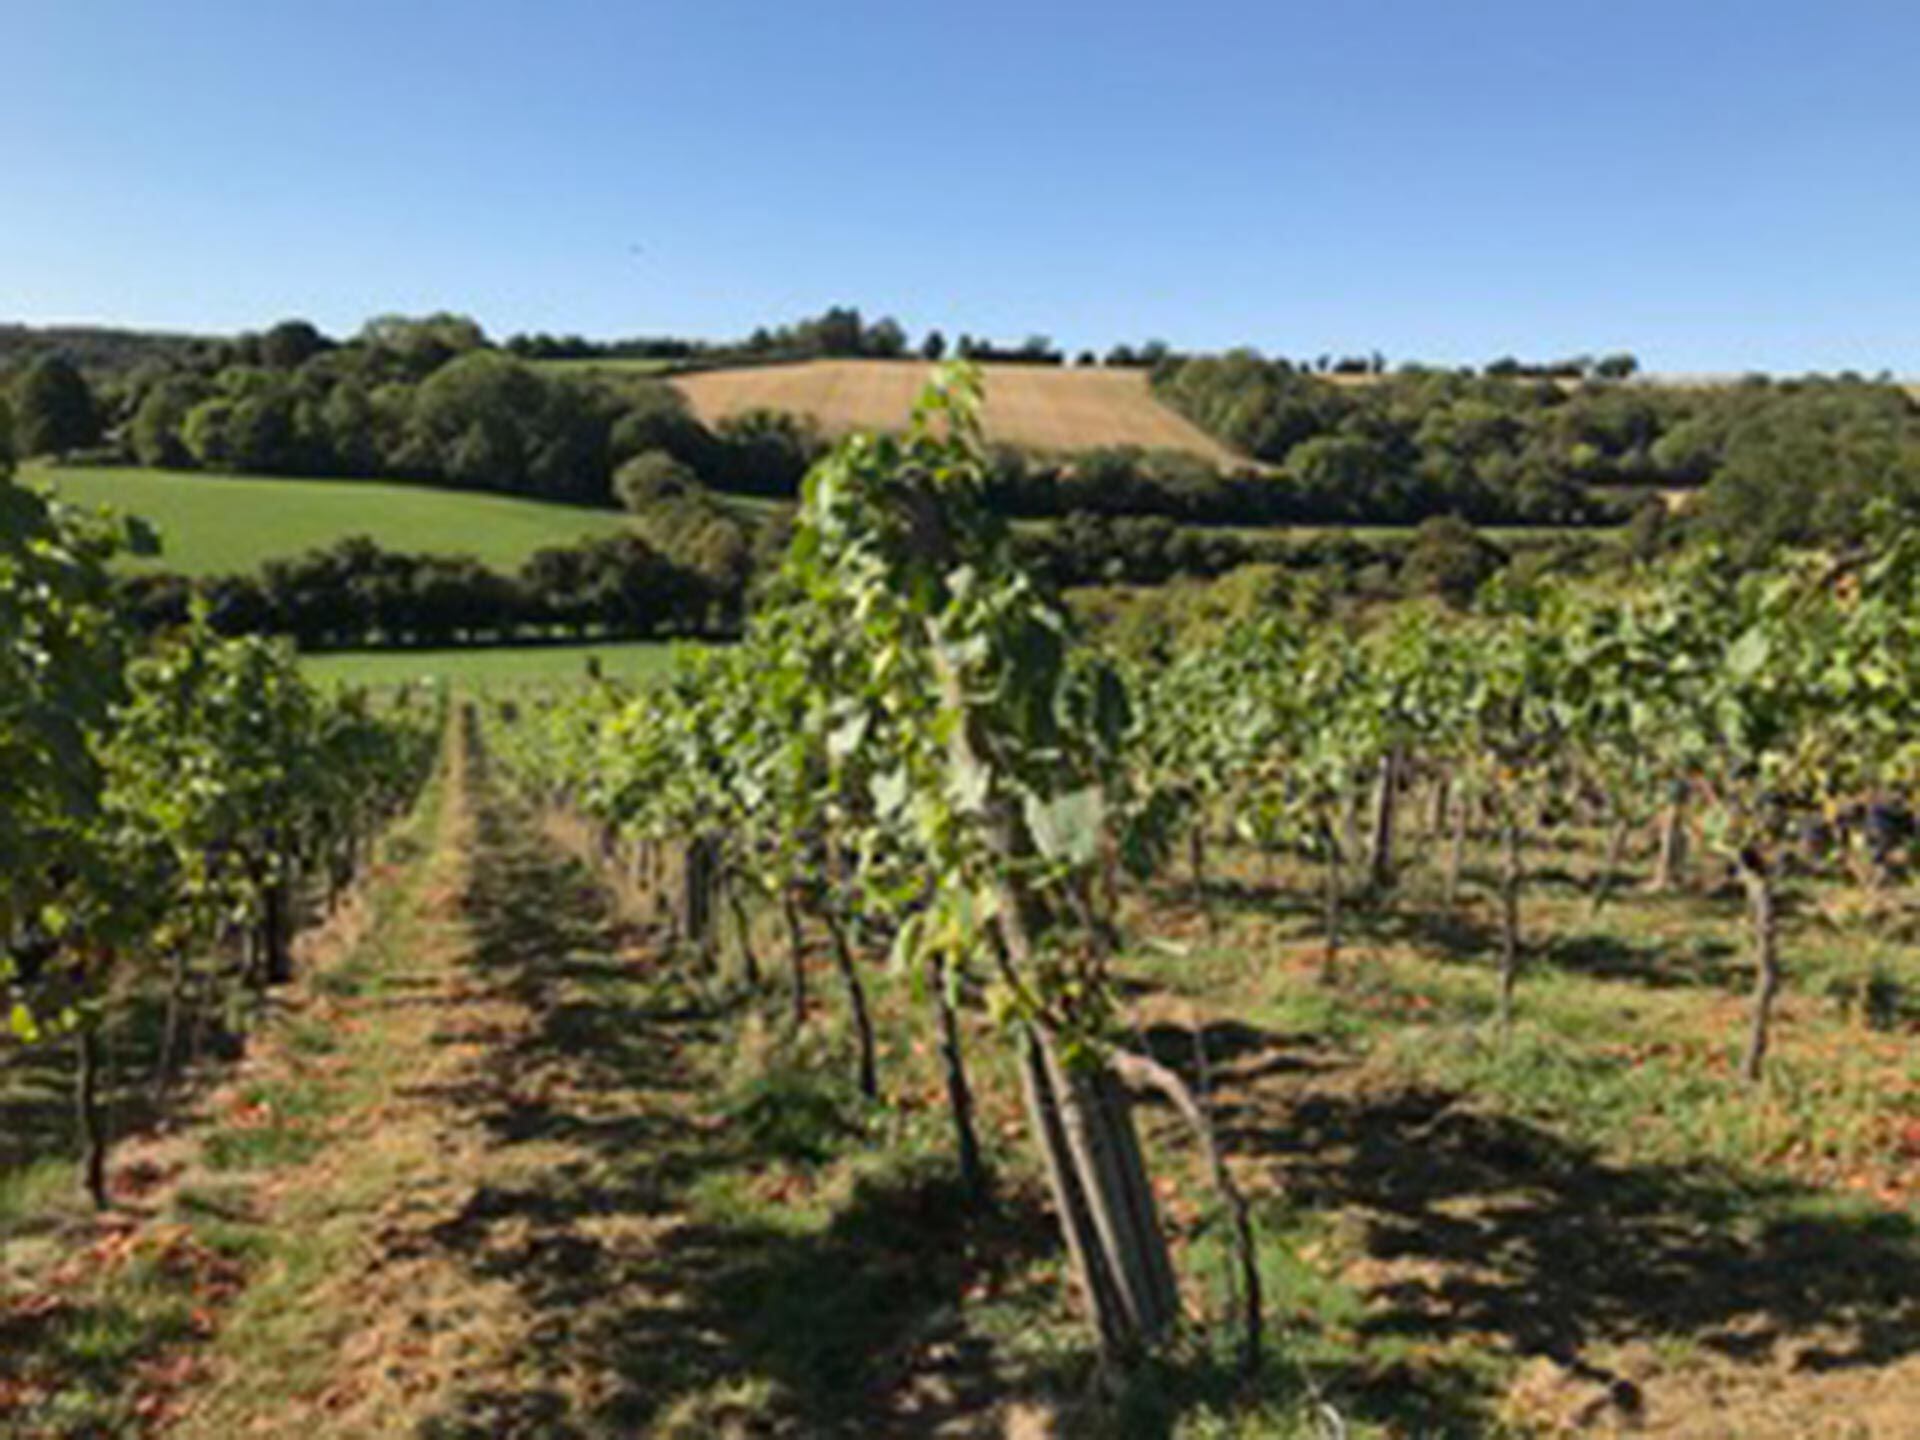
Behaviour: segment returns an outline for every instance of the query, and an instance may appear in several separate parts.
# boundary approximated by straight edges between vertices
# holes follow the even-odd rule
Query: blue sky
[[[1155,336],[1195,349],[1247,342],[1286,355],[1371,350],[1444,362],[1633,348],[1656,370],[1920,369],[1920,5],[1698,0],[1481,0],[932,5],[873,0],[412,1],[16,2],[4,14],[7,78],[0,92],[0,318],[231,330],[302,314],[339,333],[382,311],[464,310],[490,329],[726,335],[837,303],[1012,341],[1038,331],[1076,348]]]

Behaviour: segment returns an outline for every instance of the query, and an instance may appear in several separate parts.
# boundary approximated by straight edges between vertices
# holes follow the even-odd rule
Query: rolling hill
[[[990,439],[1043,450],[1066,451],[1113,445],[1177,449],[1199,454],[1223,466],[1248,464],[1152,396],[1144,371],[987,364],[984,421]],[[903,426],[931,367],[919,360],[822,360],[699,372],[676,376],[673,381],[707,424],[746,410],[761,408],[811,415],[831,435],[857,429],[897,429]]]
[[[105,505],[149,520],[162,534],[161,556],[127,560],[128,565],[192,575],[253,571],[265,560],[289,556],[359,534],[371,537],[384,548],[409,552],[471,555],[499,570],[513,570],[535,550],[621,532],[627,525],[620,512],[595,510],[497,495],[385,482],[194,474],[134,468],[58,468],[30,465],[23,473],[76,503]]]

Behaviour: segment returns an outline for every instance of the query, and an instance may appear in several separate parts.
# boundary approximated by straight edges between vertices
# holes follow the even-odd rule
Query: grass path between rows
[[[250,1105],[324,1116],[312,1153],[260,1167],[241,1193],[209,1201],[250,1216],[257,1253],[251,1278],[223,1318],[198,1382],[177,1398],[170,1433],[198,1440],[250,1435],[446,1437],[781,1434],[1002,1434],[998,1400],[909,1373],[926,1333],[929,1295],[958,1292],[974,1266],[967,1220],[940,1176],[853,1179],[830,1195],[793,1182],[766,1119],[804,1152],[815,1138],[793,1129],[794,1095],[730,1113],[722,1015],[674,982],[581,866],[495,783],[476,752],[457,744],[429,818],[430,834],[379,936],[321,985],[346,996],[331,1024],[338,1048],[277,1078],[253,1076]]]
[[[493,1063],[499,1048],[525,1034],[533,1022],[524,1001],[480,975],[473,964],[483,938],[474,914],[479,816],[470,756],[457,745],[427,815],[425,843],[380,934],[319,984],[344,996],[340,1011],[328,1019],[329,1043],[338,1047],[326,1074],[285,1077],[280,1092],[254,1101],[298,1112],[288,1100],[304,1086],[330,1091],[304,1107],[330,1112],[319,1147],[299,1164],[264,1166],[247,1199],[267,1258],[224,1324],[210,1365],[211,1380],[191,1396],[177,1430],[185,1436],[411,1434],[471,1377],[509,1375],[529,1337],[508,1285],[457,1264],[441,1241],[473,1202],[476,1188],[560,1159],[533,1147],[507,1153],[495,1144],[484,1118],[490,1106],[514,1104],[516,1077]]]

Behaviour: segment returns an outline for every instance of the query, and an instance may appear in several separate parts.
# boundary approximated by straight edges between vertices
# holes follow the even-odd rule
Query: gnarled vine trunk
[[[974,1126],[972,1092],[966,1068],[958,1015],[938,956],[928,958],[926,981],[939,1025],[941,1054],[950,1116],[954,1125],[957,1157],[964,1186],[977,1202],[986,1203],[990,1196],[990,1185]]]
[[[1683,800],[1675,797],[1662,814],[1656,851],[1656,866],[1647,887],[1651,892],[1662,893],[1678,889],[1682,882],[1686,855],[1686,836]]]
[[[1596,918],[1600,915],[1611,896],[1617,874],[1622,862],[1628,835],[1627,822],[1616,814],[1609,824],[1608,839],[1600,873],[1596,878],[1589,913]]]
[[[1513,1004],[1521,958],[1520,915],[1520,896],[1523,879],[1521,846],[1522,838],[1518,817],[1510,812],[1502,815],[1502,838],[1503,858],[1501,878],[1502,925],[1501,938],[1501,966],[1499,982],[1499,1024],[1503,1039],[1510,1031],[1513,1018]]]
[[[1457,903],[1471,808],[1469,794],[1464,787],[1454,796],[1452,804],[1451,831],[1444,881],[1444,903],[1451,908]]]
[[[730,873],[725,880],[726,897],[734,925],[744,979],[750,988],[758,990],[761,984],[761,976],[753,939],[751,918],[743,899],[737,874]]]
[[[1438,845],[1446,834],[1447,829],[1451,781],[1450,774],[1442,768],[1434,774],[1429,795],[1429,809],[1426,827],[1426,840],[1429,845]]]
[[[808,985],[803,930],[799,909],[794,897],[791,887],[783,887],[781,894],[782,911],[787,933],[787,943],[791,990],[791,1019],[796,1031],[805,1025],[808,1007]]]
[[[1205,819],[1204,814],[1196,817],[1188,832],[1189,861],[1195,900],[1203,915],[1209,936],[1214,938],[1218,932],[1218,919],[1208,887],[1206,856]]]
[[[1394,881],[1394,847],[1399,775],[1398,752],[1390,749],[1380,758],[1376,780],[1368,862],[1368,889],[1379,895],[1392,888]]]
[[[1341,943],[1341,917],[1343,881],[1339,841],[1331,825],[1322,823],[1322,837],[1325,854],[1323,903],[1324,945],[1322,968],[1323,979],[1331,980],[1336,976]]]
[[[76,1031],[77,1064],[75,1097],[77,1118],[82,1146],[82,1175],[84,1187],[96,1209],[108,1209],[107,1170],[109,1139],[106,1119],[100,1097],[102,1061],[100,1039],[96,1025],[87,1022]]]
[[[1738,869],[1748,899],[1749,923],[1756,970],[1748,1041],[1742,1065],[1743,1077],[1752,1084],[1761,1081],[1769,1043],[1771,1010],[1781,984],[1777,936],[1777,905],[1772,870],[1765,858],[1748,850],[1739,857]]]
[[[718,882],[718,844],[711,836],[701,835],[690,838],[683,847],[676,929],[681,942],[693,946],[707,963],[712,964],[717,937],[715,918],[715,893]]]
[[[171,1088],[178,1068],[182,1030],[185,1023],[190,978],[189,951],[185,944],[176,942],[171,948],[163,1027],[154,1073],[152,1096],[156,1102],[163,1100]]]
[[[855,1029],[858,1050],[857,1077],[861,1093],[869,1099],[879,1099],[875,1041],[864,988],[856,966],[845,927],[830,901],[820,907],[821,917],[828,932],[835,965],[846,991],[850,1015]]]
[[[1361,802],[1360,787],[1349,778],[1344,787],[1341,802],[1340,836],[1345,852],[1356,856],[1360,854],[1361,838],[1361,827],[1360,818]]]
[[[1228,1169],[1213,1125],[1200,1100],[1177,1074],[1149,1056],[1121,1052],[1113,1058],[1117,1072],[1124,1078],[1160,1092],[1186,1120],[1199,1141],[1217,1191],[1228,1208],[1233,1232],[1242,1325],[1241,1369],[1250,1376],[1258,1367],[1263,1338],[1263,1295],[1251,1209]]]
[[[283,859],[266,891],[261,922],[264,982],[269,985],[284,985],[293,979],[293,971],[290,946],[292,919],[290,863]]]

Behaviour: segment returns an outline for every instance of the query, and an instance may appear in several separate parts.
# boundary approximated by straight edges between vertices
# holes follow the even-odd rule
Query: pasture
[[[987,364],[983,420],[989,439],[1052,452],[1122,445],[1189,451],[1224,466],[1248,463],[1153,397],[1144,371]],[[769,409],[811,416],[832,436],[859,429],[898,430],[906,425],[915,396],[925,384],[930,366],[918,360],[826,360],[704,372],[676,377],[673,381],[708,425],[747,410]]]
[[[502,690],[568,684],[586,678],[590,662],[596,662],[605,678],[633,683],[660,671],[672,651],[667,643],[640,641],[576,645],[531,645],[422,650],[353,651],[303,655],[300,666],[309,678],[319,684],[387,688],[414,681],[432,680],[472,692],[484,693]]]
[[[513,570],[536,550],[622,532],[626,524],[623,514],[505,496],[370,480],[316,480],[174,472],[130,467],[27,466],[26,478],[52,487],[62,498],[82,505],[104,505],[149,520],[160,532],[163,550],[159,556],[128,558],[126,565],[194,576],[253,571],[265,560],[288,557],[353,536],[367,536],[387,550],[472,556],[497,569]]]

